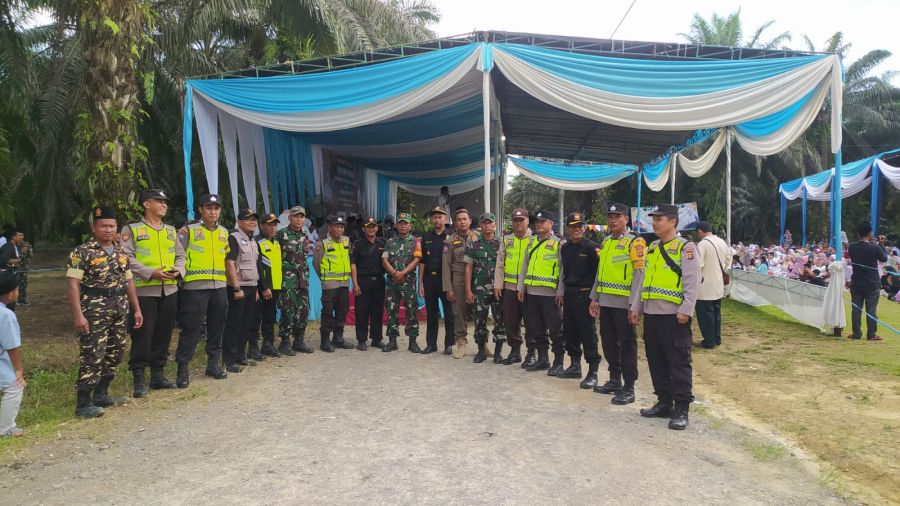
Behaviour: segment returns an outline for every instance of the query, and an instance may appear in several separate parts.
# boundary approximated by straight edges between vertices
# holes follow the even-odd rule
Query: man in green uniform
[[[19,294],[17,304],[24,306],[28,305],[27,299],[28,275],[31,266],[33,255],[33,248],[31,244],[23,239],[19,246],[20,250],[20,263],[17,270]]]
[[[277,232],[275,237],[282,249],[282,272],[283,290],[279,301],[282,313],[279,328],[281,342],[278,350],[281,354],[293,356],[297,350],[302,353],[310,353],[314,351],[303,341],[307,326],[309,309],[309,295],[308,290],[309,268],[307,262],[307,255],[309,248],[309,238],[303,231],[303,226],[306,219],[306,210],[300,205],[292,207],[289,214],[289,225]]]
[[[467,320],[471,309],[466,300],[467,285],[465,280],[466,264],[464,260],[467,245],[479,238],[478,234],[470,229],[471,223],[471,218],[467,209],[461,207],[456,209],[454,219],[455,232],[445,239],[445,247],[443,253],[443,271],[442,278],[443,288],[447,295],[447,300],[451,302],[453,311],[455,346],[453,350],[453,358],[458,359],[464,358],[467,341]]]
[[[349,308],[350,250],[350,239],[344,235],[346,221],[343,215],[327,216],[328,234],[316,243],[313,260],[313,265],[322,283],[322,306],[320,320],[321,351],[332,352],[336,349],[353,349],[352,345],[343,339],[344,327]]]
[[[389,277],[386,290],[386,308],[388,315],[387,334],[389,341],[381,351],[386,352],[397,350],[397,338],[399,334],[399,315],[401,304],[404,309],[406,321],[405,332],[409,340],[409,352],[421,353],[416,341],[419,333],[417,314],[418,304],[416,289],[417,283],[414,277],[414,272],[422,257],[420,240],[410,234],[412,217],[409,213],[398,213],[396,228],[399,235],[388,240],[381,260]]]
[[[80,417],[89,418],[102,416],[104,407],[124,404],[128,399],[118,396],[109,396],[108,388],[115,375],[115,369],[121,361],[128,333],[129,304],[133,313],[133,327],[139,329],[144,323],[128,262],[128,256],[115,240],[117,223],[114,210],[109,207],[96,207],[91,214],[93,238],[79,246],[70,254],[67,264],[67,297],[75,329],[79,336],[80,364],[76,385],[77,399],[75,414]]]
[[[494,322],[493,333],[495,345],[493,362],[498,365],[502,360],[502,348],[506,335],[503,319],[502,302],[494,293],[494,272],[496,265],[498,252],[501,247],[501,240],[496,237],[496,216],[492,213],[484,213],[480,219],[482,237],[471,242],[467,247],[464,259],[466,263],[466,275],[467,303],[472,304],[475,323],[474,337],[478,347],[478,352],[474,359],[475,363],[485,362],[487,356],[485,348],[488,334],[487,325],[488,311],[491,310]]]

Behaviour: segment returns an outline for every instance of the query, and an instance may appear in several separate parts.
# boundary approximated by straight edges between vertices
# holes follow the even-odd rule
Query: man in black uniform
[[[374,217],[369,217],[362,223],[365,236],[353,244],[350,255],[352,284],[355,301],[355,317],[356,337],[358,342],[357,349],[364,352],[367,348],[367,338],[371,338],[373,347],[383,349],[382,331],[385,297],[385,270],[381,260],[386,240],[377,236],[378,224]]]
[[[568,238],[560,247],[561,266],[560,271],[560,283],[563,288],[563,328],[566,350],[572,362],[569,368],[562,370],[562,365],[551,369],[548,374],[564,378],[579,378],[581,374],[582,345],[589,370],[581,384],[582,388],[593,388],[597,381],[597,372],[601,358],[599,354],[595,320],[589,313],[590,295],[596,275],[598,263],[598,246],[593,242],[585,238],[585,227],[584,214],[580,212],[569,213],[566,221]]]
[[[437,351],[438,322],[440,315],[438,304],[439,300],[443,311],[445,328],[444,353],[448,355],[452,353],[454,321],[452,307],[443,289],[442,264],[443,252],[447,235],[446,223],[447,215],[443,207],[438,206],[431,211],[430,218],[434,228],[422,236],[422,262],[419,267],[419,295],[425,299],[427,316],[426,347],[421,353],[428,354]]]

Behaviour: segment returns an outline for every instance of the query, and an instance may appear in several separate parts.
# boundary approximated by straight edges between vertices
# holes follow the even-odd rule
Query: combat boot
[[[365,340],[359,340],[356,348],[360,351],[366,351],[368,348],[367,341]]]
[[[282,356],[276,349],[272,340],[264,340],[261,348],[261,352],[263,355],[275,358]]]
[[[320,349],[325,352],[331,353],[335,351],[335,350],[328,337],[328,333],[322,331],[320,338]]]
[[[205,371],[206,375],[215,379],[223,379],[227,378],[227,373],[220,368],[218,364],[219,361],[218,356],[213,356],[208,358],[207,367]]]
[[[522,358],[520,354],[521,344],[512,344],[510,346],[511,350],[508,356],[501,362],[505,365],[509,365],[521,362]]]
[[[536,360],[534,360],[532,364],[526,368],[526,371],[531,372],[546,370],[550,369],[549,353],[547,349],[538,350],[538,356]]]
[[[624,405],[629,404],[635,402],[634,381],[626,381],[622,389],[619,390],[611,401],[612,404],[620,405]]]
[[[188,364],[177,363],[176,387],[184,389],[183,388],[188,388],[190,381]]]
[[[528,349],[524,360],[520,368],[527,369],[534,365],[537,361],[537,357],[536,352],[534,348]]]
[[[581,377],[581,364],[580,366],[581,357],[572,357],[570,366],[561,372],[557,377],[571,379],[576,379]]]
[[[487,358],[485,351],[486,344],[482,342],[477,343],[478,351],[475,356],[473,360],[474,363],[480,363],[484,362]]]
[[[493,360],[494,364],[499,364],[503,363],[502,351],[503,345],[503,341],[501,340],[496,341],[493,353],[494,355]]]
[[[422,350],[422,354],[429,354],[437,352],[437,348],[436,345],[427,344],[425,349]]]
[[[581,389],[591,389],[595,387],[598,382],[598,378],[597,374],[599,367],[599,362],[595,363],[590,363],[588,371],[584,378],[579,385]]]
[[[91,389],[77,389],[77,400],[75,412],[75,416],[82,418],[92,418],[102,416],[104,412],[102,408],[93,404],[91,398]]]
[[[141,398],[146,397],[149,393],[145,382],[144,369],[136,369],[132,371],[133,377],[134,388],[133,389],[133,398]]]
[[[417,337],[409,337],[409,341],[408,350],[409,351],[413,353],[421,354],[422,350],[420,348],[417,343]]]
[[[609,394],[615,394],[622,388],[622,384],[620,379],[611,377],[605,384],[596,386],[594,388],[594,392],[598,393]]]
[[[676,402],[675,405],[674,412],[668,424],[668,428],[674,430],[683,430],[687,428],[689,420],[688,421],[689,402]]]
[[[157,368],[153,367],[155,368],[151,368],[151,374],[150,381],[149,385],[150,389],[173,389],[177,386],[165,377],[163,368]]]
[[[93,404],[102,408],[107,407],[118,406],[126,404],[128,400],[126,396],[110,396],[108,393],[108,389],[113,377],[105,377],[100,379],[93,391]]]
[[[382,348],[382,352],[389,352],[398,350],[397,340],[397,336],[389,336],[389,340],[387,344]]]
[[[384,345],[385,346],[384,342],[380,339],[377,340],[373,339],[371,343],[371,347],[379,349],[383,349]]]
[[[452,354],[454,359],[460,359],[464,358],[465,354],[465,349],[467,344],[467,340],[465,338],[461,338],[456,340],[456,345],[453,349]]]
[[[315,352],[312,348],[305,343],[305,331],[296,336],[294,339],[292,350],[297,352],[309,354]]]
[[[281,355],[288,356],[295,356],[296,354],[291,345],[289,339],[285,339],[283,338],[277,350]],[[295,343],[298,341],[295,339]]]
[[[333,337],[332,342],[332,346],[336,349],[353,349],[353,345],[347,342],[343,338],[342,333],[342,329],[339,331],[335,331]]]
[[[554,358],[552,366],[548,371],[548,376],[561,377],[563,372],[564,360],[564,353],[554,353]],[[579,369],[578,376],[580,376],[580,364],[578,365]]]
[[[666,418],[670,417],[673,411],[673,404],[671,400],[664,400],[661,398],[650,408],[640,409],[640,415],[649,418]]]
[[[452,345],[450,346],[445,346],[445,348],[443,352],[444,355],[452,355],[453,353],[453,349]]]

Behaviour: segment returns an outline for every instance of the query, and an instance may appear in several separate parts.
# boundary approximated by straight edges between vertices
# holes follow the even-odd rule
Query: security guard
[[[202,323],[206,321],[207,336],[205,348],[207,359],[206,375],[220,380],[228,376],[219,366],[228,301],[226,286],[225,257],[229,250],[227,230],[218,224],[221,208],[221,198],[215,194],[206,194],[199,198],[201,217],[200,222],[187,225],[180,230],[178,236],[186,254],[186,269],[179,307],[178,322],[181,331],[176,351],[176,361],[178,365],[176,384],[179,388],[187,388],[190,382],[188,367],[199,341]]]
[[[261,266],[260,277],[267,288],[262,290],[256,307],[253,330],[254,334],[254,342],[261,333],[262,338],[261,353],[268,356],[277,357],[281,355],[274,346],[274,326],[277,315],[277,306],[282,287],[282,255],[280,243],[274,238],[280,221],[274,213],[266,213],[260,220],[260,232],[255,239],[258,243],[261,255],[260,262]]]
[[[563,371],[561,362],[555,372],[552,368],[548,374],[564,378],[579,378],[581,374],[581,365],[582,347],[589,369],[580,386],[587,389],[595,387],[597,380],[597,372],[601,358],[599,353],[595,318],[591,317],[589,310],[591,289],[596,276],[598,261],[598,246],[592,241],[585,238],[585,218],[583,212],[572,212],[566,220],[568,238],[560,245],[560,283],[563,290],[563,327],[566,350],[570,357],[571,366]]]
[[[495,365],[502,362],[502,348],[506,335],[503,323],[502,304],[500,298],[495,296],[493,288],[493,279],[497,256],[501,241],[495,234],[496,228],[496,216],[492,213],[485,213],[480,217],[481,237],[469,243],[464,259],[466,263],[466,294],[467,302],[472,305],[475,324],[474,338],[478,346],[478,352],[474,359],[475,364],[483,362],[487,359],[486,344],[488,334],[487,325],[488,312],[491,311],[494,321],[493,333],[495,346],[493,355]]]
[[[658,401],[650,408],[641,410],[640,414],[645,417],[670,417],[669,429],[682,430],[687,427],[689,406],[693,400],[691,354],[692,341],[691,322],[699,285],[699,256],[695,244],[677,236],[678,206],[658,203],[651,212],[654,232],[659,239],[651,243],[647,255],[646,270],[640,299],[635,298],[629,313],[629,323],[636,326],[644,314],[644,335],[645,349],[653,385]]]
[[[562,319],[560,313],[560,307],[563,293],[559,284],[559,256],[560,238],[554,234],[552,229],[555,216],[551,211],[541,210],[535,214],[535,234],[528,242],[518,279],[517,288],[519,302],[525,302],[526,342],[530,342],[537,352],[539,357],[525,370],[531,372],[550,369],[547,334],[552,342],[554,357],[554,367],[561,371],[565,345],[562,334]]]
[[[261,254],[258,243],[253,239],[258,225],[258,215],[253,209],[243,209],[238,213],[236,230],[229,235],[228,242],[229,251],[226,255],[226,274],[228,282],[229,302],[225,330],[223,336],[223,357],[227,372],[240,373],[243,367],[266,359],[259,351],[257,342],[250,340],[251,335],[255,335],[253,328],[260,285]]]
[[[382,339],[382,327],[385,299],[385,270],[382,261],[386,241],[378,235],[378,223],[374,217],[368,217],[363,223],[364,236],[353,244],[350,255],[352,284],[355,300],[355,320],[357,349],[364,352],[367,348],[367,341],[370,337],[373,347],[382,349],[384,345]]]
[[[314,252],[313,265],[322,283],[322,305],[320,321],[321,351],[333,352],[335,348],[344,349],[353,349],[352,345],[343,340],[344,324],[349,311],[350,249],[350,239],[343,235],[347,220],[341,215],[327,217],[328,235],[317,242]]]
[[[445,332],[444,345],[444,354],[451,354],[454,335],[454,315],[448,298],[443,286],[443,253],[448,232],[446,227],[447,213],[443,207],[437,206],[430,212],[430,219],[434,229],[421,236],[423,258],[418,270],[418,294],[425,299],[427,320],[426,335],[426,347],[421,353],[429,354],[437,351],[438,322],[440,317],[439,302],[443,311]]]
[[[445,246],[443,250],[443,263],[442,284],[448,300],[452,303],[454,324],[453,331],[455,346],[452,353],[454,358],[459,359],[464,357],[467,340],[467,320],[469,315],[470,307],[466,300],[466,283],[465,278],[466,264],[464,260],[466,249],[472,242],[480,237],[476,232],[470,230],[471,218],[467,209],[461,207],[456,209],[454,219],[455,232],[445,239]]]
[[[507,340],[511,350],[509,355],[501,362],[506,365],[522,362],[521,351],[522,340],[521,327],[525,313],[525,304],[518,299],[517,290],[518,277],[523,263],[527,245],[531,238],[528,211],[522,208],[516,208],[511,215],[513,226],[512,233],[503,237],[497,256],[494,278],[494,289],[495,297],[501,300],[503,305],[502,310]],[[528,342],[526,358],[522,368],[532,364],[536,360],[534,347]]]
[[[142,221],[132,223],[122,228],[120,244],[129,258],[129,267],[135,277],[135,283],[139,304],[146,321],[144,325],[131,331],[132,341],[129,364],[134,380],[134,398],[147,397],[148,392],[144,374],[145,368],[150,367],[151,373],[149,388],[154,389],[171,389],[177,386],[164,377],[164,368],[168,359],[170,342],[178,306],[177,302],[178,292],[177,279],[185,275],[185,254],[174,227],[163,223],[168,207],[168,197],[161,189],[149,189],[141,193],[140,202],[144,209],[144,217]]]
[[[79,336],[80,366],[76,383],[77,402],[75,413],[78,417],[91,418],[103,415],[103,407],[126,404],[127,398],[119,396],[109,396],[108,389],[115,375],[115,369],[121,361],[123,355],[128,332],[128,316],[129,304],[133,314],[133,327],[139,329],[144,322],[128,262],[128,256],[115,240],[117,225],[115,211],[109,207],[95,207],[91,215],[93,238],[79,246],[70,254],[67,264],[67,297],[76,332]]]
[[[389,277],[386,289],[386,308],[388,315],[387,334],[389,341],[383,348],[383,353],[398,350],[399,323],[400,307],[404,308],[406,321],[405,332],[409,340],[409,351],[416,353],[420,352],[416,342],[419,332],[417,315],[418,305],[415,282],[411,277],[422,257],[420,240],[410,233],[412,217],[407,213],[399,213],[397,219],[397,236],[388,240],[382,257],[382,262]]]

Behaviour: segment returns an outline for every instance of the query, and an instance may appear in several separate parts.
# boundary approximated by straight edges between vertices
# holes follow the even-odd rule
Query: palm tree
[[[749,39],[745,41],[743,35],[743,29],[740,17],[740,8],[733,13],[723,17],[714,12],[708,21],[699,14],[695,14],[688,34],[682,33],[677,34],[694,44],[769,49],[782,47],[785,43],[790,42],[792,36],[787,30],[766,41],[761,40],[762,34],[775,23],[772,19],[757,28]]]

